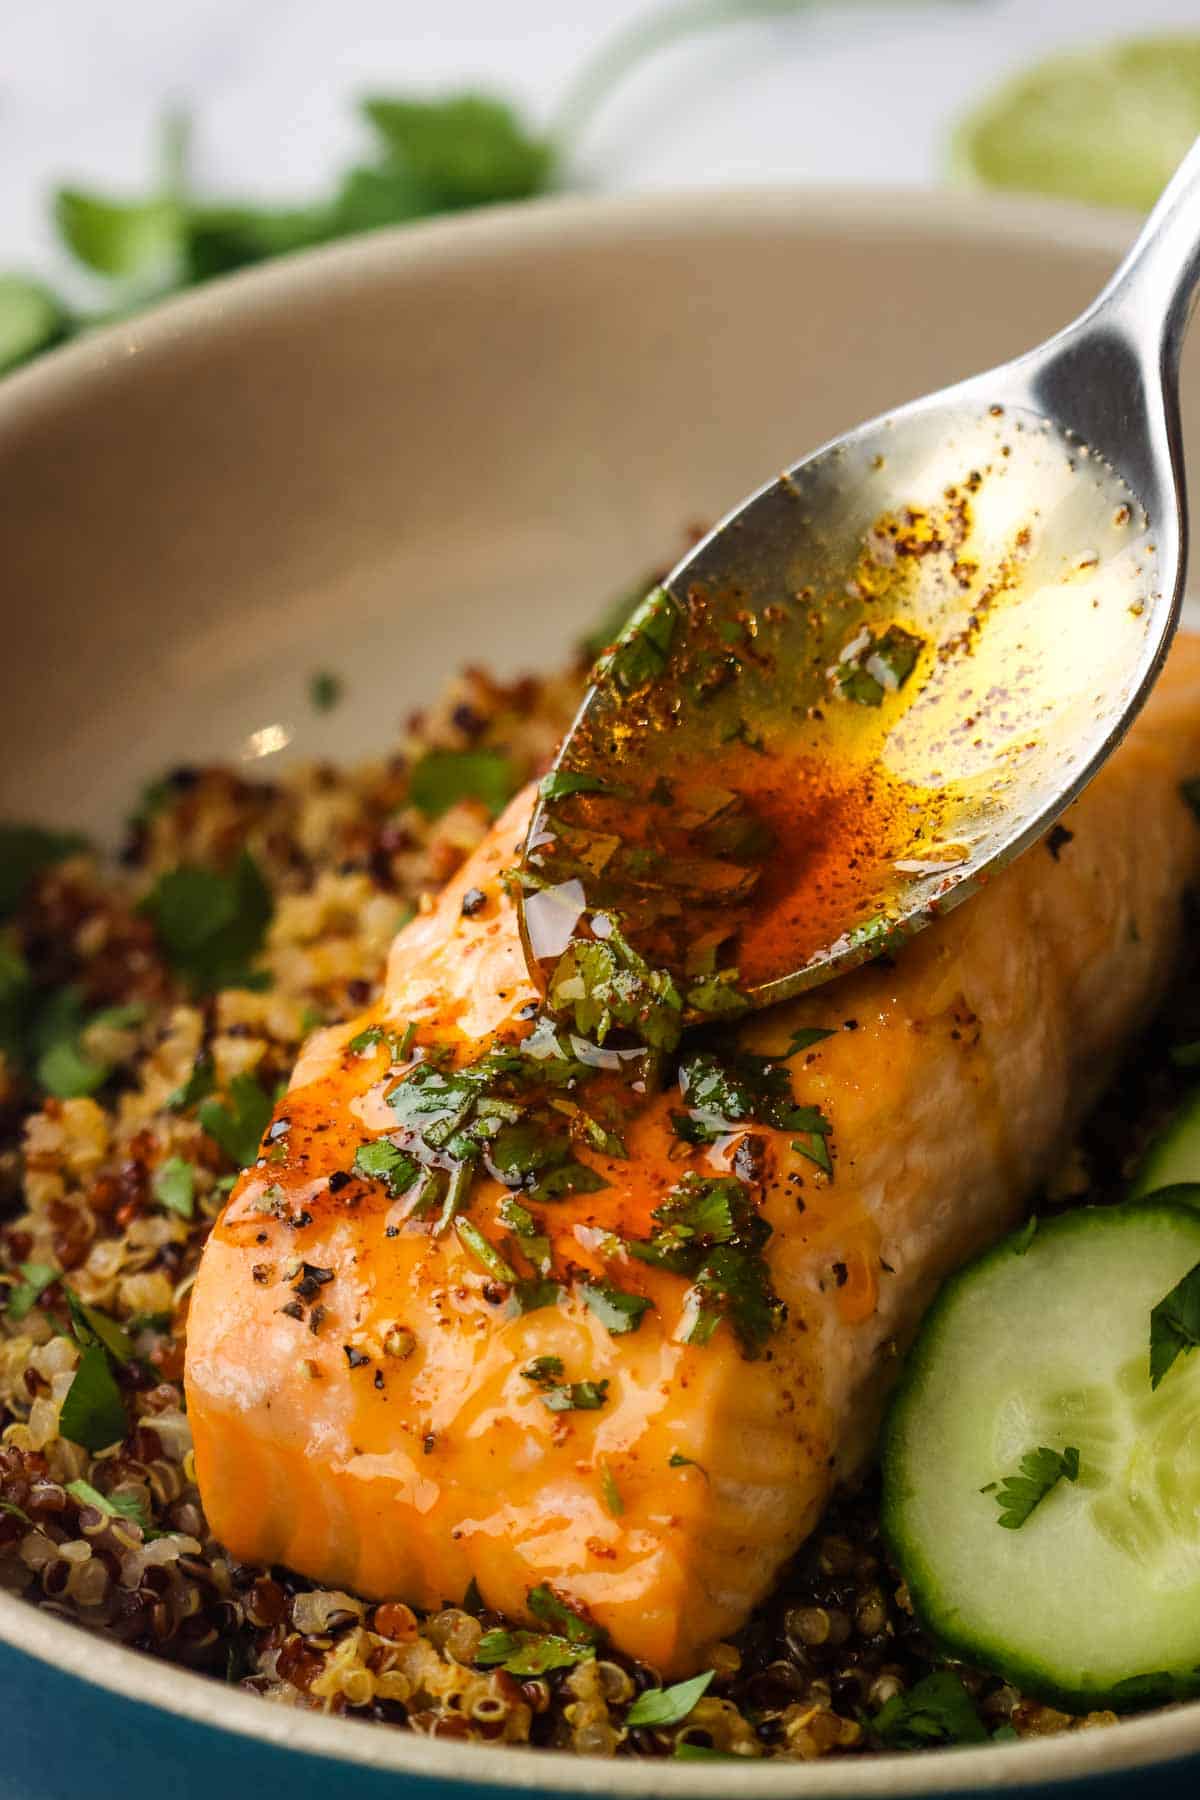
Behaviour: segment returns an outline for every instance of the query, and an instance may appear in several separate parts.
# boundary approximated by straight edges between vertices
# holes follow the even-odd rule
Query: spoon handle
[[[1117,323],[1148,351],[1157,343],[1162,380],[1169,388],[1177,377],[1181,350],[1200,282],[1200,142],[1198,138],[1173,175],[1123,262],[1101,294],[1079,321],[1080,327]]]

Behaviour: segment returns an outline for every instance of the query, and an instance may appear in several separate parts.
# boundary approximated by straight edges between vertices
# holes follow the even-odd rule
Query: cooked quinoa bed
[[[881,1734],[871,1723],[887,1702],[939,1668],[880,1544],[874,1486],[840,1497],[771,1600],[737,1639],[711,1647],[712,1684],[681,1726],[627,1726],[629,1704],[658,1674],[615,1654],[529,1678],[472,1665],[481,1634],[505,1622],[459,1595],[425,1618],[398,1600],[372,1606],[289,1573],[232,1562],[208,1531],[195,1483],[181,1378],[189,1293],[205,1237],[239,1165],[236,1140],[254,1127],[252,1098],[273,1098],[309,1028],[361,1012],[376,995],[387,949],[400,921],[434,894],[483,836],[506,793],[547,765],[580,689],[582,672],[500,686],[478,670],[465,673],[433,711],[412,718],[393,756],[361,768],[307,767],[266,783],[229,768],[178,769],[152,787],[116,861],[58,843],[28,879],[0,940],[0,1178],[4,1222],[0,1230],[0,1579],[9,1590],[94,1632],[290,1705],[330,1711],[437,1736],[528,1742],[584,1753],[663,1756],[689,1745],[706,1751],[805,1759],[922,1742],[920,1731]],[[1187,988],[1172,1003],[1181,1017],[1158,1027],[1066,1163],[1047,1205],[1109,1192],[1185,1082],[1162,1048],[1196,1018]],[[130,1427],[122,1445],[97,1455],[60,1433],[60,1409],[89,1354],[116,1379]],[[241,896],[259,923],[241,943],[237,921],[203,937],[171,912],[173,870],[210,870],[225,882],[206,897],[211,910],[245,873],[247,851],[259,883]],[[1112,1713],[1072,1719],[979,1672],[958,1670],[987,1729],[1024,1737],[1111,1721]],[[118,1320],[126,1339],[104,1349],[105,1320]],[[314,704],[329,704],[334,688],[314,683]],[[259,986],[238,985],[251,963]]]

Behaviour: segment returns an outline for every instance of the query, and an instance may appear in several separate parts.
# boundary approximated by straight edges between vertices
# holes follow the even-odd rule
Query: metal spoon
[[[599,669],[538,802],[523,853],[523,926],[530,965],[577,999],[588,978],[580,947],[606,942],[606,977],[668,970],[690,1020],[779,1001],[895,944],[959,901],[1048,829],[1120,741],[1159,671],[1178,618],[1187,545],[1178,392],[1179,356],[1200,274],[1200,140],[1175,175],[1125,261],[1088,311],[1044,345],[1012,362],[880,417],[816,451],[731,512],[640,607]]]

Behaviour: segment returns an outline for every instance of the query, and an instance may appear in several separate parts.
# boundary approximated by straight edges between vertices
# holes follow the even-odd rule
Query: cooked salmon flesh
[[[201,1493],[212,1528],[236,1558],[286,1565],[324,1584],[427,1608],[460,1601],[473,1581],[487,1606],[536,1626],[527,1597],[542,1586],[668,1678],[704,1666],[706,1647],[742,1625],[819,1518],[834,1486],[864,1464],[901,1351],[947,1272],[1014,1225],[1166,984],[1181,941],[1183,892],[1200,870],[1200,835],[1179,783],[1200,771],[1200,640],[1183,638],[1131,736],[1050,836],[896,956],[742,1023],[708,1062],[685,1049],[686,1078],[621,1115],[592,1115],[572,1057],[597,1058],[567,1032],[546,1036],[506,880],[532,804],[521,794],[440,899],[396,937],[381,1001],[369,1016],[321,1033],[305,1048],[256,1164],[241,1177],[211,1235],[190,1304],[186,1385]],[[546,1105],[574,1147],[557,1183],[528,1160],[501,1167],[497,1138],[460,1181],[451,1154],[414,1166],[413,1075],[440,1067],[439,1083],[494,1051],[557,1071]],[[730,1100],[729,1080],[759,1086],[761,1103]],[[503,1101],[487,1129],[517,1131]]]

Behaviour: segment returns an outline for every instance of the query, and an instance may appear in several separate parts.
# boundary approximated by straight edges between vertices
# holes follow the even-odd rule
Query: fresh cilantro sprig
[[[1061,1452],[1043,1446],[1025,1454],[1021,1460],[1018,1474],[1007,1477],[995,1487],[991,1483],[986,1491],[993,1492],[1001,1513],[996,1523],[1007,1529],[1019,1530],[1060,1481],[1077,1482],[1080,1471],[1080,1454],[1076,1447],[1067,1447]]]
[[[938,1671],[924,1678],[911,1688],[892,1697],[871,1720],[871,1733],[881,1745],[894,1749],[920,1749],[942,1744],[984,1743],[988,1734],[960,1678],[951,1671]]]
[[[666,1728],[683,1722],[691,1713],[714,1679],[715,1671],[710,1669],[694,1677],[665,1688],[649,1688],[636,1697],[626,1713],[625,1722],[628,1727],[649,1727]]]
[[[141,903],[141,909],[153,922],[158,940],[171,967],[200,995],[231,987],[262,987],[266,977],[251,966],[262,948],[274,909],[272,893],[255,859],[245,849],[227,874],[207,867],[182,865],[163,874]]]
[[[1188,1353],[1200,1343],[1200,1264],[1196,1264],[1152,1309],[1150,1321],[1150,1372],[1152,1389],[1156,1389],[1181,1354]]]

